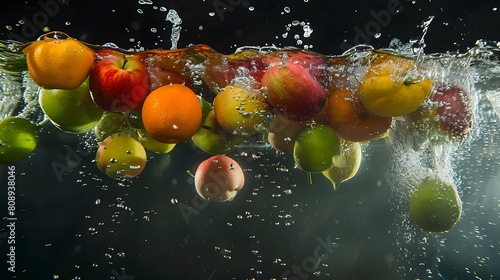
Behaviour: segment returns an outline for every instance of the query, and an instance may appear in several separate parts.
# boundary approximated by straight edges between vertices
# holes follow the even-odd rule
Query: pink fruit
[[[243,188],[245,179],[242,169],[238,163],[229,157],[221,155],[216,155],[202,162],[198,167],[195,174],[195,187],[199,195],[206,200],[216,202],[222,202],[232,200],[239,190]]]
[[[280,64],[272,65],[265,73],[262,79],[261,85],[267,88],[268,93],[267,102],[274,108],[290,119],[297,120],[304,120],[316,114],[321,111],[325,103],[327,96],[326,92],[320,83],[307,71],[301,66],[290,61],[284,65]]]
[[[472,110],[471,101],[468,93],[461,88],[455,87],[439,87],[435,95],[430,99],[438,104],[437,113],[439,117],[440,125],[440,129],[448,132],[453,136],[462,136],[468,134],[472,124]]]
[[[270,124],[268,136],[268,140],[271,146],[278,151],[291,154],[293,151],[295,140],[299,132],[303,130],[306,126],[306,124],[299,122],[287,119],[281,115],[277,115],[271,120]]]

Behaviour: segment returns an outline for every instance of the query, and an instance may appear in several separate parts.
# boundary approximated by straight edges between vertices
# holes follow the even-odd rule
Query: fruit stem
[[[128,61],[125,55],[123,55],[124,61],[122,68],[123,69],[125,69],[125,67]]]
[[[195,178],[195,175],[189,170],[186,171],[188,175],[189,175],[193,178]]]
[[[312,185],[313,184],[312,179],[312,173],[310,172],[306,172],[307,174],[307,181],[309,185]]]
[[[36,125],[39,127],[43,127],[49,123],[51,121],[47,118],[43,120]]]

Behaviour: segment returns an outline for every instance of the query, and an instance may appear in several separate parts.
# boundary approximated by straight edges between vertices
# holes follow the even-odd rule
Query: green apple
[[[26,119],[18,117],[7,117],[0,121],[0,164],[11,163],[21,159],[29,155],[35,148],[38,142],[37,127]]]
[[[301,169],[308,172],[322,172],[329,169],[333,166],[333,157],[340,154],[340,140],[333,130],[329,126],[317,124],[313,124],[308,126],[297,135],[294,145],[293,155],[296,165]]]
[[[421,184],[417,190],[411,196],[409,204],[410,216],[417,225],[424,230],[432,232],[442,232],[449,231],[458,221],[461,215],[462,206],[456,187],[451,183],[436,179],[426,179]]]
[[[80,133],[85,133],[94,128],[102,116],[103,115],[103,111],[95,105],[91,97],[87,80],[75,89],[70,90],[56,89],[41,89],[39,96],[39,104],[46,115],[55,126],[66,132],[79,134]]]

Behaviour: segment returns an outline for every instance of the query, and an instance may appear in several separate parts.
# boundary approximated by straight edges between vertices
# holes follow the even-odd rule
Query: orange
[[[167,143],[178,143],[186,141],[194,135],[200,127],[202,119],[202,109],[200,100],[190,88],[180,84],[173,84],[160,87],[150,93],[144,102],[142,110],[142,118],[145,130],[150,137],[160,142]]]
[[[52,32],[44,35],[43,39],[33,42],[23,49],[27,56],[27,64],[29,73],[31,77],[40,87],[50,89],[63,89],[67,90],[74,89],[81,85],[85,80],[89,74],[94,62],[94,51],[79,41],[61,32]]]

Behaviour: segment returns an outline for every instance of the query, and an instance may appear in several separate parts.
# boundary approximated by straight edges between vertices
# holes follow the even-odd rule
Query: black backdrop
[[[406,279],[393,265],[395,242],[387,234],[394,230],[393,213],[388,198],[388,188],[373,188],[374,184],[386,170],[387,162],[384,149],[371,151],[371,167],[364,166],[363,177],[355,179],[340,192],[332,193],[326,180],[315,176],[315,181],[324,186],[311,191],[288,157],[275,157],[274,152],[261,151],[250,161],[238,154],[244,168],[251,170],[245,190],[233,203],[211,205],[190,216],[188,224],[180,213],[179,204],[193,206],[195,195],[185,170],[192,170],[206,155],[194,150],[189,144],[179,145],[167,158],[154,158],[148,162],[147,171],[132,184],[118,185],[100,175],[92,160],[93,153],[80,146],[78,137],[65,135],[50,127],[43,132],[39,147],[31,158],[16,163],[19,213],[16,279],[79,279],[267,279],[278,278],[311,255],[319,239],[337,241],[343,245],[321,265],[325,273],[292,279]],[[465,51],[479,39],[499,40],[500,12],[492,1],[393,1],[224,1],[154,1],[154,5],[141,5],[136,1],[26,1],[0,0],[0,39],[33,40],[44,32],[37,22],[45,23],[52,30],[61,30],[76,38],[95,44],[114,43],[123,48],[130,48],[139,45],[146,49],[170,47],[170,23],[165,22],[166,12],[159,12],[160,7],[177,10],[183,21],[179,47],[200,43],[209,45],[223,53],[232,53],[238,46],[261,45],[296,46],[295,33],[316,52],[327,54],[341,54],[344,44],[367,43],[377,47],[386,47],[394,37],[406,42],[421,35],[420,23],[430,16],[436,16],[426,37],[427,53]],[[304,38],[302,31],[293,26],[287,38],[282,37],[286,25],[294,20],[309,22],[313,32],[309,38]],[[469,279],[463,266],[441,266],[440,271],[450,279]],[[64,163],[72,159],[77,167],[58,180],[51,165],[55,162]],[[374,15],[388,10],[388,3],[401,6],[399,14],[392,14],[387,23],[377,21]],[[9,279],[13,276],[4,269],[5,242],[2,243],[0,279]],[[293,195],[277,199],[274,193],[282,193],[287,184],[302,186],[293,189]],[[427,255],[408,260],[408,266],[427,261],[437,252],[428,251]],[[379,38],[358,34],[378,31],[382,34]],[[277,171],[276,166],[288,167],[290,172]],[[421,277],[426,272],[414,267],[415,273]],[[495,272],[493,267],[483,267],[492,276]],[[434,270],[431,279],[441,279]],[[19,20],[25,20],[25,25],[17,25]],[[150,32],[150,28],[158,28],[157,33]],[[2,190],[2,201],[7,201]],[[6,183],[2,176],[2,189]]]

